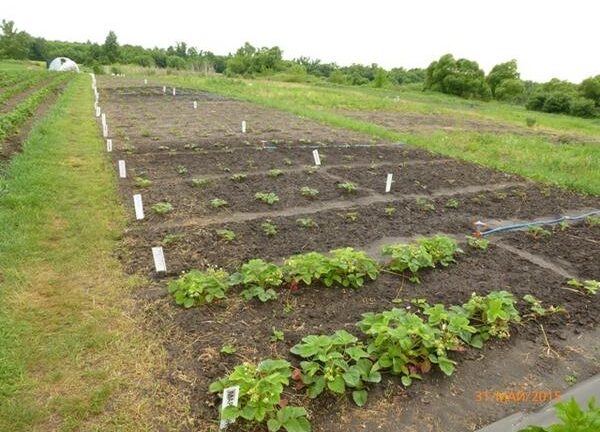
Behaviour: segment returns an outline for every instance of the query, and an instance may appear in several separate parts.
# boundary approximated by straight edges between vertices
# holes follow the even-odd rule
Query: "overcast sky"
[[[578,82],[589,76],[600,74],[600,3],[595,0],[494,0],[418,0],[402,1],[308,0],[291,2],[270,0],[243,1],[239,0],[136,2],[110,0],[100,1],[54,1],[5,0],[0,9],[0,18],[15,20],[17,27],[33,35],[58,40],[103,42],[109,29],[115,31],[121,44],[167,47],[179,41],[220,54],[232,53],[247,40],[255,46],[280,46],[288,59],[304,55],[341,65],[377,63],[384,67],[425,67],[433,60],[448,52],[477,61],[487,72],[494,64],[516,58],[523,78],[544,81],[554,77]]]

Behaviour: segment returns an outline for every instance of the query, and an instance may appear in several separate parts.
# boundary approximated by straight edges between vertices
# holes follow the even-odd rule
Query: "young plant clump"
[[[240,271],[231,275],[230,282],[233,285],[241,286],[245,289],[239,294],[246,300],[254,298],[258,298],[262,303],[277,298],[277,294],[273,288],[279,287],[283,281],[283,274],[281,270],[277,265],[263,261],[262,259],[253,259],[242,265]]]
[[[272,205],[278,202],[279,198],[275,193],[271,192],[267,193],[268,192],[258,192],[254,195],[256,199],[270,205]]]
[[[144,177],[138,176],[140,177],[135,177],[134,182],[135,182],[135,186],[139,188],[146,188],[152,185],[152,181]]]
[[[227,201],[224,200],[219,198],[215,198],[211,200],[210,201],[210,206],[215,209],[220,208],[227,205],[228,204]]]
[[[301,188],[300,191],[302,195],[308,198],[315,198],[319,193],[320,192],[316,189],[305,186]]]
[[[226,229],[218,229],[217,228],[216,233],[221,239],[225,241],[230,242],[236,239],[236,234],[232,230]]]
[[[312,218],[306,217],[308,218],[300,218],[296,219],[296,223],[300,226],[306,228],[313,228],[317,226],[317,225]]]
[[[352,182],[348,181],[340,183],[338,185],[339,188],[344,190],[347,193],[355,193],[358,188],[356,184]]]
[[[230,179],[231,180],[235,182],[241,182],[247,179],[247,175],[245,174],[235,174],[231,176]]]
[[[172,281],[168,284],[168,290],[174,297],[177,304],[188,308],[213,302],[216,299],[224,299],[229,286],[229,274],[223,270],[209,269],[204,272],[197,270],[192,270],[176,280]]]
[[[467,243],[469,247],[476,249],[483,250],[487,250],[489,246],[489,240],[479,237],[480,238],[473,236],[466,236]]]
[[[201,178],[192,178],[191,182],[193,187],[201,188],[205,187],[209,185],[210,181],[209,179]]]
[[[278,177],[282,175],[283,175],[283,171],[280,169],[271,169],[270,171],[269,169],[268,175],[271,177]]]
[[[278,232],[278,229],[276,225],[269,220],[268,220],[261,224],[261,227],[266,236],[272,237],[276,236]]]
[[[153,211],[157,214],[162,215],[172,212],[174,208],[171,203],[165,202],[160,202],[155,204],[151,207]]]

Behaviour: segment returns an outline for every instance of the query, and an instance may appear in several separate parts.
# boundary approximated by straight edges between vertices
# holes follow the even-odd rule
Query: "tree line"
[[[68,57],[80,64],[87,65],[97,72],[102,72],[102,65],[129,64],[151,67],[198,71],[245,77],[266,76],[285,81],[299,82],[326,81],[336,84],[381,87],[393,85],[413,84],[425,90],[436,91],[469,99],[494,100],[525,105],[528,109],[553,113],[560,113],[583,117],[598,117],[600,113],[600,75],[589,78],[578,84],[555,79],[545,83],[521,80],[516,59],[495,65],[487,75],[476,61],[462,58],[457,59],[451,54],[444,55],[424,69],[420,68],[407,69],[398,67],[386,70],[376,64],[341,66],[306,57],[289,60],[283,59],[283,52],[278,46],[257,48],[247,42],[233,54],[219,55],[189,46],[183,41],[167,48],[148,48],[128,44],[120,45],[116,34],[111,30],[103,43],[50,41],[16,29],[13,21],[2,20],[0,40],[0,58],[25,59],[49,62],[58,55]]]

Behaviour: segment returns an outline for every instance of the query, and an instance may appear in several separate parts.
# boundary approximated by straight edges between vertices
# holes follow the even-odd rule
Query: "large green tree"
[[[593,101],[595,105],[600,107],[600,75],[596,75],[596,76],[585,79],[580,85],[580,90],[583,96]]]
[[[105,62],[112,63],[117,63],[120,59],[120,48],[118,43],[117,36],[114,31],[110,30],[108,34],[102,47],[102,53],[104,57]]]
[[[513,59],[507,62],[498,64],[493,67],[489,73],[486,79],[490,87],[491,92],[494,97],[496,96],[496,90],[499,85],[504,81],[509,80],[520,80],[520,74],[519,74],[516,60]]]
[[[18,31],[15,26],[14,21],[7,21],[3,19],[1,25],[2,35],[0,35],[0,57],[4,58],[19,59],[25,59],[29,58],[31,47],[34,39],[27,33],[23,31]]]
[[[442,56],[439,60],[432,62],[427,69],[425,78],[424,89],[428,89],[467,98],[477,98],[487,100],[491,98],[491,92],[485,79],[485,75],[483,71],[479,66],[477,62],[466,59],[460,59],[456,60],[450,53]]]

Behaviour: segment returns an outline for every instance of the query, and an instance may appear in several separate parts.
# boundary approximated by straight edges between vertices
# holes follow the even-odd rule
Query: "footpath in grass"
[[[82,74],[70,84],[47,116],[34,127],[20,154],[14,157],[0,181],[0,431],[101,430],[157,430],[157,424],[168,425],[170,420],[160,415],[160,406],[172,406],[179,416],[179,424],[185,421],[185,401],[180,399],[175,405],[170,399],[175,397],[168,386],[156,378],[165,368],[165,357],[157,337],[146,335],[134,310],[132,293],[139,281],[124,276],[113,252],[124,225],[124,216],[116,195],[114,170],[104,152],[104,145],[92,113],[93,98],[88,75]]]
[[[600,195],[600,146],[596,144],[554,144],[544,137],[464,131],[441,131],[437,133],[401,133],[373,123],[348,117],[335,112],[336,109],[350,108],[367,110],[386,106],[389,102],[378,104],[372,100],[376,97],[371,93],[367,99],[357,97],[358,92],[351,89],[346,90],[348,101],[344,103],[344,95],[327,88],[307,85],[295,85],[280,83],[186,76],[161,77],[162,81],[178,86],[205,90],[283,110],[333,126],[346,128],[391,141],[401,141],[443,154],[525,176],[532,179],[586,193]],[[572,132],[590,133],[598,128],[594,120],[577,119],[572,121],[566,116],[554,116],[542,113],[535,113],[535,118],[541,118],[545,126],[555,125],[559,129],[567,129]],[[509,118],[505,113],[512,109],[517,110],[521,116],[523,110],[506,104],[502,109],[491,110],[488,114],[501,120]],[[365,107],[361,108],[361,101],[365,102]],[[385,93],[380,98],[385,101]]]

